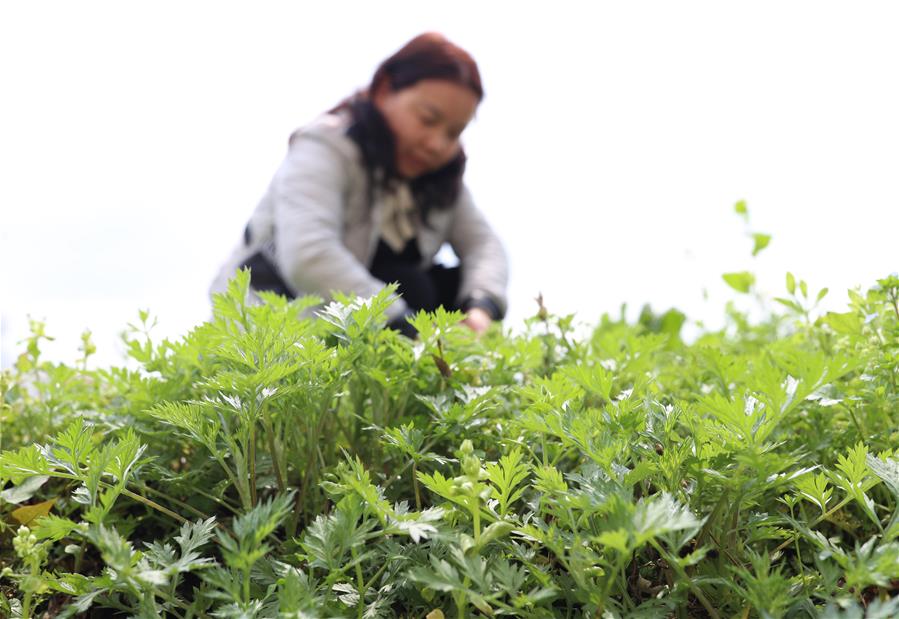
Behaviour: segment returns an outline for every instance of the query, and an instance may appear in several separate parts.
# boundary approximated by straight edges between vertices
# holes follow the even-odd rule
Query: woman
[[[504,247],[474,204],[462,181],[466,158],[459,139],[484,96],[476,63],[466,52],[436,33],[425,33],[412,40],[378,67],[368,89],[359,93],[291,136],[288,154],[247,225],[242,240],[221,271],[211,291],[221,291],[238,268],[250,268],[252,289],[272,291],[293,297],[312,293],[328,299],[334,291],[370,296],[382,289],[386,282],[398,282],[400,295],[388,310],[389,325],[414,336],[405,318],[418,310],[460,309],[466,313],[465,324],[480,334],[505,314],[508,267]],[[459,267],[449,268],[434,264],[434,256],[446,241],[459,257]]]

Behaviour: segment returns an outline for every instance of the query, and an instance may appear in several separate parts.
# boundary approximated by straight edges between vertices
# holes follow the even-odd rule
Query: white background
[[[782,295],[787,269],[808,280],[813,289],[830,286],[826,308],[843,308],[848,287],[867,287],[899,266],[899,6],[892,2],[466,2],[299,3],[156,2],[10,2],[0,5],[0,303],[3,367],[10,365],[28,328],[27,315],[45,319],[57,341],[48,350],[51,359],[74,360],[81,331],[90,327],[100,348],[97,363],[116,363],[122,358],[117,334],[146,307],[159,317],[158,335],[177,336],[209,315],[207,288],[284,154],[289,133],[364,84],[380,61],[423,30],[439,30],[470,51],[480,64],[487,97],[464,137],[469,157],[468,184],[509,249],[512,269],[510,327],[535,311],[533,297],[542,292],[550,309],[590,323],[628,303],[632,317],[646,301],[659,311],[673,305],[713,325],[731,294],[719,277],[724,271],[754,270],[761,292]],[[748,202],[751,230],[773,234],[770,248],[753,260],[744,224],[732,211],[739,198]]]

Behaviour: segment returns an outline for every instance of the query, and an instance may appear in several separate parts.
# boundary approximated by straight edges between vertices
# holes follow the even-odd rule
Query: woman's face
[[[385,86],[374,92],[373,102],[385,118],[394,135],[396,143],[396,167],[400,175],[412,179],[437,169],[451,161],[460,151],[460,135],[474,115],[478,104],[478,96],[468,88],[451,81],[436,79],[425,79],[400,90],[392,91]]]

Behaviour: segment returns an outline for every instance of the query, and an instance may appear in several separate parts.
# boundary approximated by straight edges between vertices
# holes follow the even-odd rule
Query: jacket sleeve
[[[479,300],[486,299],[495,306],[499,315],[495,318],[503,318],[507,309],[507,290],[509,272],[507,256],[502,243],[483,215],[476,207],[467,188],[463,188],[456,209],[448,240],[460,261],[462,275],[458,300],[467,305],[477,305]]]
[[[349,189],[351,161],[349,155],[323,137],[314,134],[298,133],[292,136],[289,153],[273,181],[275,256],[277,267],[286,281],[298,291],[316,294],[328,300],[335,291],[368,297],[383,289],[384,283],[372,276],[367,269],[345,246],[342,239],[345,214],[345,198]],[[390,319],[403,314],[407,308],[403,299],[397,298],[387,312]]]

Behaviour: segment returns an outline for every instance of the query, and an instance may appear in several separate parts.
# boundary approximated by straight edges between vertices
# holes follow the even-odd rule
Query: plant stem
[[[31,619],[30,610],[32,599],[32,591],[26,592],[23,600],[22,611],[22,619]]]
[[[280,450],[277,447],[277,443],[270,415],[267,404],[262,404],[263,422],[266,434],[271,458],[276,480],[279,489],[282,493],[286,491],[286,484],[280,464],[281,456]]]
[[[412,469],[412,477],[415,496],[416,504],[416,510],[420,512],[422,509],[422,505],[419,484],[417,478],[417,462],[413,460]]]
[[[253,507],[257,506],[256,469],[256,431],[255,414],[248,419],[249,427],[248,457],[249,473],[249,489],[251,505]]]
[[[365,591],[372,587],[375,582],[381,575],[385,571],[389,564],[389,562],[385,561],[375,574],[372,577],[365,586]]]
[[[859,434],[860,439],[864,442],[867,438],[867,433],[863,425],[856,416],[851,406],[843,405],[849,414]]]
[[[693,583],[682,567],[677,564],[675,558],[670,556],[670,554],[665,551],[654,538],[650,543],[656,550],[677,573],[678,575],[690,590],[712,619],[720,619],[720,616],[714,608],[710,604],[700,588]]]
[[[146,493],[152,493],[170,502],[175,504],[201,518],[208,519],[209,515],[205,514],[187,503],[179,500],[163,492],[150,487],[143,483],[139,485],[140,490]]]
[[[357,583],[357,587],[359,594],[359,602],[357,608],[357,615],[359,619],[363,618],[365,604],[364,600],[366,587],[362,570],[361,563],[358,559],[358,552],[355,546],[352,546],[351,553],[355,564],[355,568]]]
[[[173,518],[180,523],[184,523],[188,522],[187,519],[175,512],[162,506],[155,502],[129,490],[124,489],[120,492],[125,495],[152,508],[157,510],[164,514]]]
[[[480,509],[478,504],[472,511],[473,520],[474,536],[474,541],[477,546],[480,536]],[[476,496],[474,501],[479,502]]]
[[[815,526],[821,522],[830,518],[835,513],[844,507],[854,499],[851,496],[844,499],[833,508],[822,515],[808,525],[809,529]],[[783,550],[792,543],[793,540],[788,539],[778,546],[771,554],[772,558],[777,553]]]

